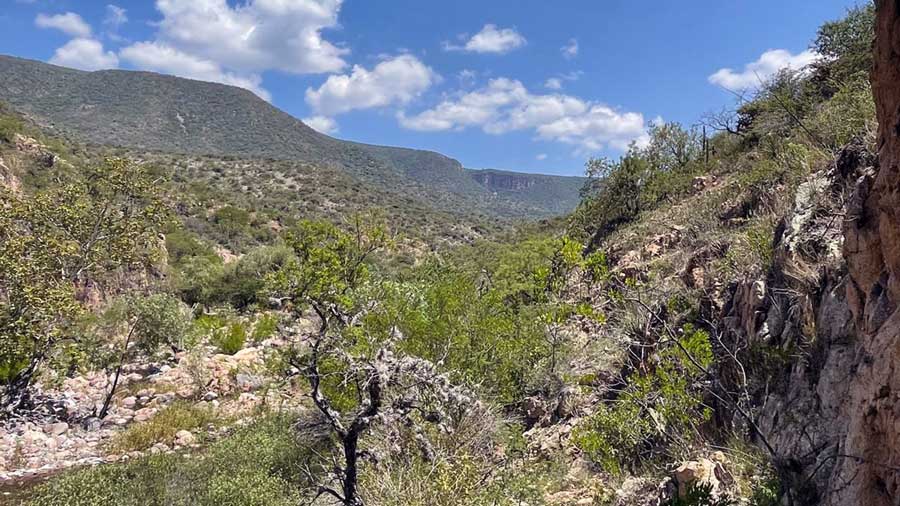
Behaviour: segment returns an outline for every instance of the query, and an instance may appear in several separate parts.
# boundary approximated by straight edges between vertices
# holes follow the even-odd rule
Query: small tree
[[[335,464],[326,479],[319,482],[316,498],[327,493],[347,506],[364,505],[359,489],[359,470],[362,459],[372,455],[361,447],[361,438],[376,424],[388,427],[406,427],[412,431],[425,458],[433,458],[434,454],[423,427],[425,423],[438,425],[477,407],[477,402],[463,389],[455,386],[428,360],[395,353],[396,346],[404,339],[399,330],[374,353],[352,354],[344,351],[339,338],[324,327],[320,333],[310,336],[310,353],[292,362],[308,379],[314,404],[325,420],[327,427],[335,438]],[[308,466],[305,471],[311,480],[317,480]],[[352,399],[347,408],[338,409],[338,405]]]
[[[175,353],[181,350],[183,340],[191,325],[191,311],[180,300],[165,294],[152,294],[154,295],[129,297],[116,304],[104,315],[111,333],[120,331],[124,322],[128,329],[121,347],[111,360],[104,360],[106,366],[115,368],[113,380],[100,411],[95,415],[101,419],[106,417],[119,384],[120,375],[125,364],[138,356],[152,356],[163,346],[170,348]]]
[[[19,406],[26,398],[27,390],[38,368],[53,352],[61,341],[74,338],[71,326],[83,309],[76,296],[76,289],[89,281],[95,281],[114,271],[149,267],[159,250],[159,233],[169,217],[157,191],[158,182],[142,168],[120,159],[107,159],[103,165],[86,169],[75,180],[31,196],[0,190],[0,328],[0,379],[6,385],[0,397],[0,405],[6,414]]]
[[[819,79],[830,82],[832,87],[847,81],[850,77],[861,72],[868,73],[873,65],[873,57],[872,46],[875,35],[875,6],[871,1],[864,5],[860,5],[848,10],[847,15],[841,19],[823,24],[819,29],[812,48],[823,57],[813,64]]]
[[[359,489],[359,465],[369,453],[360,447],[361,439],[373,425],[418,427],[421,423],[439,423],[449,415],[443,409],[449,405],[462,406],[473,402],[429,361],[397,353],[397,345],[404,339],[396,328],[387,339],[380,340],[367,334],[359,322],[370,304],[358,291],[371,280],[368,258],[391,242],[384,228],[379,226],[366,226],[358,218],[347,233],[328,223],[302,222],[286,235],[285,240],[297,257],[267,278],[270,294],[279,300],[290,300],[297,312],[310,306],[319,317],[319,331],[303,335],[308,348],[304,354],[294,350],[288,360],[309,382],[312,400],[322,417],[334,444],[333,464],[327,478],[320,480],[309,466],[306,470],[309,479],[318,483],[317,497],[328,494],[348,506],[358,506],[364,504]],[[417,430],[417,439],[427,454],[428,443],[423,431]]]

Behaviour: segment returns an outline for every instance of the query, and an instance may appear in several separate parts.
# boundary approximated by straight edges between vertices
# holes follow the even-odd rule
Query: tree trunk
[[[362,506],[362,501],[357,497],[358,475],[358,433],[351,432],[343,439],[343,448],[345,460],[345,465],[343,481],[343,494],[345,506]]]
[[[9,383],[4,389],[0,398],[0,408],[2,411],[0,418],[7,417],[20,408],[28,401],[29,395],[29,388],[36,372],[38,366],[41,361],[41,357],[33,357],[28,367],[19,372]]]

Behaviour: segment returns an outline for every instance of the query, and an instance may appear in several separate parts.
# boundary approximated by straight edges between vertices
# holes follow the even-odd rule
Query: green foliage
[[[228,205],[215,211],[213,215],[213,220],[217,228],[222,231],[227,239],[232,244],[240,244],[240,240],[245,236],[248,235],[251,221],[251,214],[246,210],[230,205]]]
[[[194,321],[192,336],[195,341],[205,340],[218,347],[222,353],[232,355],[244,348],[248,335],[247,324],[233,315],[222,312],[222,314],[203,314]]]
[[[868,72],[860,72],[837,84],[835,94],[820,106],[810,119],[810,128],[815,132],[817,137],[834,151],[838,150],[855,138],[859,138],[868,135],[874,139],[877,123],[874,99],[868,77]]]
[[[394,470],[388,477],[379,477],[382,481],[380,488],[369,493],[375,504],[386,506],[428,505],[433,506],[516,506],[524,504],[535,505],[545,504],[545,492],[558,469],[551,469],[547,463],[536,463],[525,469],[497,468],[496,464],[471,455],[461,455],[451,459],[443,459],[435,463],[423,462],[421,458],[415,458],[400,470]]]
[[[16,134],[23,132],[24,128],[24,123],[17,117],[6,115],[0,116],[0,140],[7,142],[12,142]]]
[[[584,257],[584,265],[585,269],[591,276],[593,281],[598,282],[603,282],[607,280],[609,276],[609,267],[607,258],[605,252],[601,250],[597,250]]]
[[[675,495],[669,506],[734,506],[739,503],[727,495],[718,498],[714,497],[712,485],[704,483],[693,483],[688,486],[684,496]]]
[[[227,332],[219,333],[214,343],[218,346],[223,353],[229,355],[233,355],[242,349],[246,343],[247,333],[245,327],[241,322],[235,322],[227,326]]]
[[[753,484],[749,502],[750,506],[778,506],[780,503],[780,496],[781,486],[779,481],[773,472],[769,471],[758,477]]]
[[[339,307],[350,307],[353,303],[352,290],[366,281],[370,274],[369,262],[374,253],[390,245],[391,241],[384,226],[379,224],[371,225],[365,223],[357,216],[348,234],[330,223],[303,220],[285,234],[284,239],[286,245],[293,250],[294,256],[275,271],[266,276],[266,284],[268,291],[276,296],[285,297],[291,300],[299,307],[306,307],[310,303],[326,306],[333,304]]]
[[[185,258],[175,268],[172,278],[172,288],[187,304],[213,304],[220,296],[220,282],[224,275],[225,270],[222,260],[217,256],[199,255]]]
[[[278,329],[279,319],[277,313],[264,313],[266,314],[259,315],[253,327],[252,335],[251,336],[253,341],[257,343],[274,336]]]
[[[211,246],[189,231],[181,227],[175,227],[166,232],[166,247],[169,264],[173,266],[179,266],[192,259],[198,257],[219,260],[219,258],[215,251]]]
[[[216,417],[211,408],[201,407],[184,402],[175,402],[162,410],[149,420],[131,425],[128,429],[116,435],[111,442],[111,448],[114,452],[121,453],[145,450],[159,442],[171,445],[174,441],[176,433],[182,430],[195,431],[199,429],[205,429],[207,425],[216,421]]]
[[[708,333],[686,326],[677,341],[669,343],[657,353],[655,367],[648,371],[636,371],[627,378],[627,385],[615,401],[598,406],[597,411],[575,430],[574,443],[592,460],[611,473],[620,474],[625,466],[651,457],[660,447],[692,440],[696,426],[709,419],[711,413],[703,404],[703,391],[700,385],[705,374],[703,370],[711,366],[713,355]]]
[[[506,290],[501,288],[487,289],[479,287],[476,276],[450,267],[433,264],[422,269],[414,280],[401,284],[390,284],[382,287],[378,296],[379,305],[364,318],[363,331],[375,341],[386,339],[394,327],[400,329],[405,337],[401,345],[404,352],[438,362],[468,383],[481,386],[484,394],[502,403],[513,403],[523,395],[536,371],[549,355],[543,324],[538,320],[539,309],[519,304],[509,304]]]
[[[75,298],[75,285],[88,280],[97,281],[117,270],[147,268],[157,259],[159,250],[158,233],[168,221],[167,209],[157,194],[157,185],[142,168],[120,159],[108,159],[103,165],[89,167],[64,184],[27,196],[0,189],[0,206],[5,212],[0,215],[0,286],[4,287],[0,300],[0,334],[5,337],[0,344],[0,362],[8,376],[25,362],[35,364],[51,356],[59,341],[75,337],[69,332],[82,310]]]
[[[275,246],[263,246],[252,250],[235,262],[230,263],[222,270],[220,279],[216,281],[214,291],[209,298],[208,302],[228,303],[236,308],[244,308],[259,302],[260,294],[264,291],[266,276],[281,269],[291,261],[293,252],[290,248],[280,245]]]
[[[606,159],[593,159],[588,162],[586,171],[589,179],[582,192],[583,202],[573,215],[573,223],[588,238],[595,242],[621,225],[632,221],[643,211],[655,208],[662,202],[690,191],[693,177],[705,169],[700,162],[702,151],[702,138],[695,129],[687,129],[676,123],[666,123],[652,126],[649,133],[649,143],[645,146],[632,145],[626,154],[617,161]]]
[[[133,322],[135,342],[140,350],[150,357],[155,353],[160,346],[167,346],[174,349],[183,349],[185,339],[191,327],[192,317],[190,310],[180,300],[166,294],[152,294],[154,295],[133,297],[127,301],[125,320]]]
[[[760,88],[752,100],[744,103],[738,109],[739,127],[745,138],[745,142],[751,145],[757,144],[766,139],[784,139],[794,135],[800,135],[812,142],[819,142],[816,138],[809,138],[810,131],[804,130],[803,119],[810,114],[821,99],[818,89],[802,73],[784,69],[767,81],[760,83]]]
[[[65,473],[38,487],[30,504],[34,506],[93,506],[101,504],[114,504],[124,506],[152,506],[162,504],[182,506],[287,506],[301,503],[301,491],[308,486],[301,478],[300,466],[307,458],[311,448],[300,446],[293,436],[291,427],[293,419],[283,416],[269,416],[221,441],[214,443],[206,453],[198,458],[186,459],[177,454],[146,457],[124,464],[98,466]],[[305,445],[313,445],[314,441],[305,441]]]
[[[867,1],[863,4],[850,9],[842,19],[823,24],[819,29],[812,47],[824,57],[816,64],[820,79],[839,84],[845,82],[853,76],[861,72],[869,72],[873,65],[872,50],[872,42],[874,38],[875,8],[871,1]]]

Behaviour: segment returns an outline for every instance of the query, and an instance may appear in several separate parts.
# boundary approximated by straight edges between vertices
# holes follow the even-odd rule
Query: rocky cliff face
[[[849,272],[847,299],[858,330],[858,368],[849,388],[849,417],[843,452],[851,457],[838,460],[837,477],[847,481],[847,487],[834,492],[832,504],[896,505],[900,499],[900,313],[897,309],[900,298],[900,162],[900,3],[896,0],[878,0],[877,5],[876,36],[872,82],[879,123],[878,167],[868,171],[859,179],[844,222],[844,252]]]
[[[470,173],[472,178],[481,185],[491,191],[498,191],[502,190],[509,191],[521,191],[532,187],[537,183],[536,179],[523,174],[493,172],[491,171],[479,171]]]
[[[790,356],[780,376],[765,376],[765,386],[757,390],[764,444],[771,446],[783,477],[791,486],[790,504],[803,504],[888,506],[900,504],[900,283],[900,1],[878,0],[874,67],[872,81],[880,126],[877,160],[858,147],[848,147],[828,170],[816,175],[800,188],[792,215],[786,219],[776,243],[776,264],[768,279],[737,285],[724,309],[723,330],[729,342],[765,347],[770,353]],[[844,217],[840,229],[832,225],[835,217]]]

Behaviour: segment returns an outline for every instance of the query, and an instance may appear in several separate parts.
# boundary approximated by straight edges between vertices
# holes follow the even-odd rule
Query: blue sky
[[[430,149],[455,157],[469,167],[580,175],[586,158],[599,155],[616,156],[631,140],[641,141],[648,126],[659,118],[693,125],[703,113],[730,104],[733,95],[722,88],[748,88],[782,66],[800,67],[816,57],[807,48],[821,22],[841,17],[855,0],[644,0],[453,0],[112,0],[3,0],[0,15],[0,52],[90,70],[104,68],[142,69],[245,86],[290,113],[335,136],[356,141]]]

